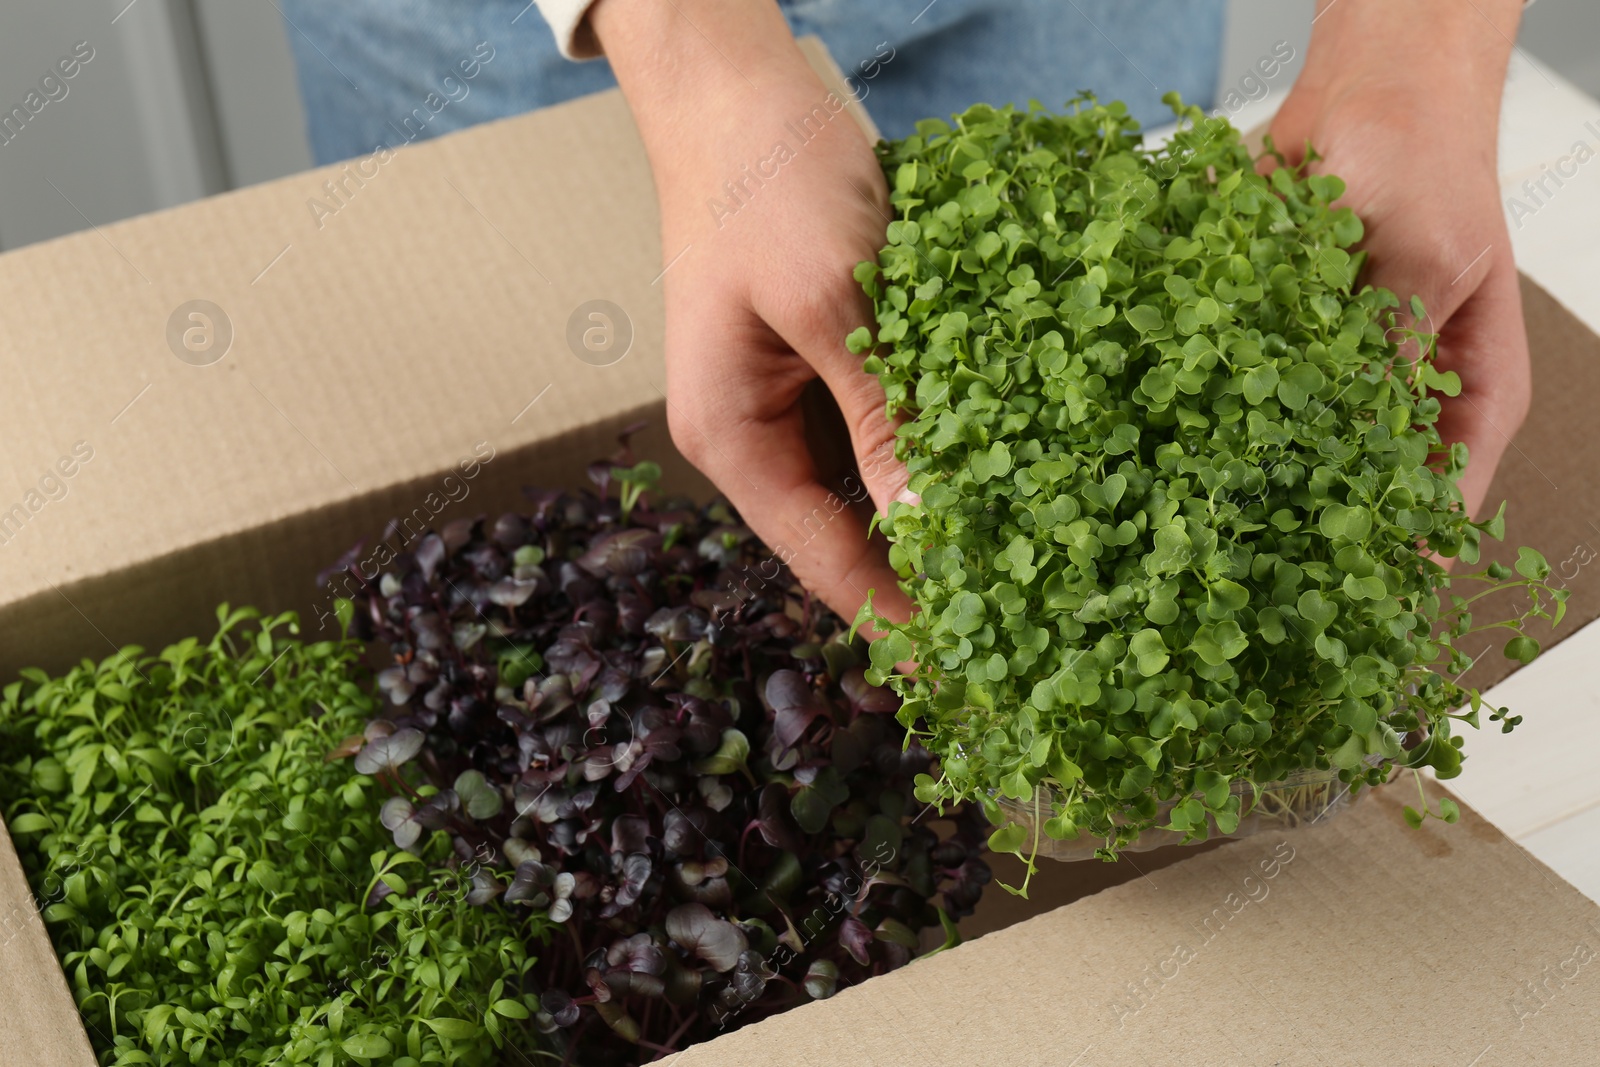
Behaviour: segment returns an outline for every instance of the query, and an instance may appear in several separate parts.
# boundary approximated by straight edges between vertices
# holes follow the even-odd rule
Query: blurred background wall
[[[274,0],[9,0],[0,10],[0,117],[10,113],[36,91],[44,104],[11,139],[0,125],[0,248],[10,248],[305,169],[311,164],[288,36],[294,33]],[[1593,0],[1538,0],[1528,8],[1518,47],[1593,96],[1600,96],[1600,6]],[[1286,40],[1302,58],[1313,14],[1313,0],[1231,0],[1218,103],[1232,90],[1243,100],[1259,92],[1248,78],[1256,60]],[[1299,64],[1298,58],[1269,88],[1279,94]]]

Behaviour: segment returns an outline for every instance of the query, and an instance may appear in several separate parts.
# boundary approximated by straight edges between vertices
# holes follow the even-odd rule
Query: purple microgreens
[[[982,858],[987,827],[978,808],[945,808],[941,820],[918,820],[913,779],[933,768],[930,754],[898,724],[898,698],[865,682],[866,655],[845,624],[804,593],[723,501],[700,507],[653,491],[654,467],[625,456],[590,468],[591,479],[610,495],[530,489],[527,514],[457,521],[414,540],[373,580],[342,564],[363,591],[355,619],[361,636],[382,641],[391,660],[378,677],[385,717],[341,748],[392,792],[381,819],[398,844],[417,850],[432,834],[449,836],[458,864],[478,856],[465,899],[474,905],[543,916],[555,932],[527,976],[540,1005],[533,1021],[559,1054],[594,1063],[638,1064],[902,965],[915,953],[904,932],[943,931],[972,910],[990,874]]]

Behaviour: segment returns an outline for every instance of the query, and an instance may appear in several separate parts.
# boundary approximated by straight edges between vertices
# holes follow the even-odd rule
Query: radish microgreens
[[[658,465],[633,461],[625,445],[621,457],[588,468],[599,493],[529,490],[531,513],[458,520],[425,535],[374,579],[359,574],[360,546],[340,562],[363,588],[355,623],[382,641],[394,664],[378,676],[389,703],[354,759],[398,791],[383,805],[384,824],[406,848],[427,828],[454,836],[456,856],[482,855],[514,876],[491,906],[543,907],[556,933],[526,977],[540,996],[534,1020],[552,1057],[596,1067],[647,1062],[908,963],[940,929],[953,944],[955,920],[971,913],[991,875],[983,855],[985,821],[975,808],[952,812],[937,830],[912,801],[915,778],[934,761],[895,721],[896,697],[864,683],[864,651],[721,500],[703,506],[657,493]],[[434,791],[425,802],[409,794],[410,779]]]

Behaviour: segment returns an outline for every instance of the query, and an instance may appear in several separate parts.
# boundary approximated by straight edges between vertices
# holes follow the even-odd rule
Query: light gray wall
[[[80,40],[94,49],[93,57],[67,85],[66,97],[46,103],[13,140],[0,145],[0,248],[10,248],[303,169],[311,164],[283,21],[269,0],[8,0],[0,10],[0,115],[25,104],[27,95]]]
[[[1600,98],[1600,4],[1593,0],[1537,0],[1526,9],[1518,44],[1536,58],[1551,66],[1590,96]]]
[[[193,0],[230,187],[249,185],[309,168],[312,160],[305,133],[304,114],[283,19],[275,5],[265,0]]]
[[[1591,96],[1600,97],[1600,3],[1595,0],[1533,0],[1527,5],[1517,45],[1531,56],[1548,65]],[[1302,56],[1316,6],[1314,0],[1230,0],[1228,31],[1222,66],[1224,84],[1246,71],[1254,59],[1279,39],[1291,41]]]
[[[10,247],[195,198],[225,187],[192,34],[186,33],[186,5],[179,0],[139,0],[122,14],[106,0],[61,0],[48,4],[10,2],[0,14],[0,114],[44,97],[39,84],[79,42],[86,42],[93,55],[72,80],[65,80],[66,96],[45,102],[9,143],[0,144],[0,244]]]
[[[1230,90],[1239,91],[1241,81],[1251,72],[1260,57],[1271,54],[1278,42],[1285,41],[1294,48],[1296,58],[1267,88],[1269,92],[1277,92],[1287,87],[1302,67],[1314,10],[1314,0],[1229,0],[1228,23],[1220,66],[1218,100],[1220,105]]]
[[[0,10],[0,116],[17,107],[78,40],[94,47],[94,58],[69,84],[67,97],[47,103],[12,142],[0,145],[0,248],[9,248],[304,169],[311,163],[284,22],[273,0],[4,0]],[[1537,0],[1527,11],[1520,45],[1593,95],[1600,96],[1600,3],[1595,0]],[[1236,88],[1278,41],[1288,41],[1303,58],[1314,0],[1230,0],[1229,30],[1221,66],[1223,92]],[[1266,87],[1273,95],[1286,89],[1300,64],[1299,58]]]

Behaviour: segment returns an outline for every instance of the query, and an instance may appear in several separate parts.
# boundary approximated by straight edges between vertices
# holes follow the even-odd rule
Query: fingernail
[[[899,493],[894,499],[897,502],[903,503],[914,507],[920,505],[921,501],[920,495],[907,488]]]

